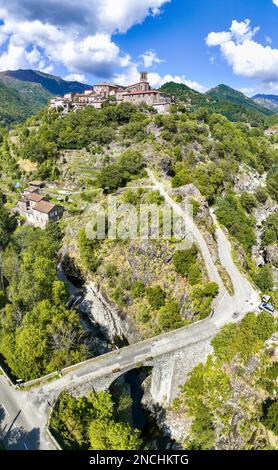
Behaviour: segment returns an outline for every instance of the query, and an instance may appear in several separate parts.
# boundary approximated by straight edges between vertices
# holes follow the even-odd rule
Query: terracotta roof
[[[44,200],[42,200],[36,204],[35,205],[32,209],[42,213],[48,214],[51,210],[55,208],[55,204],[49,202]]]
[[[29,201],[36,202],[40,202],[43,198],[43,196],[37,193],[33,193],[28,195],[27,194],[27,198]]]

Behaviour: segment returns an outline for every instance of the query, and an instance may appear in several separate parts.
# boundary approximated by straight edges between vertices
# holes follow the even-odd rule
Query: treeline
[[[140,436],[140,431],[134,428],[127,422],[123,420],[126,411],[132,404],[128,395],[123,394],[118,403],[114,402],[110,393],[106,392],[91,393],[88,397],[75,398],[66,392],[62,392],[55,407],[55,409],[51,417],[50,426],[51,431],[59,441],[65,450],[84,450],[89,449],[102,451],[105,450],[139,450],[142,446],[143,442]]]
[[[168,164],[173,188],[178,188],[191,183],[197,187],[210,205],[214,205],[218,220],[229,230],[230,234],[238,244],[238,248],[244,258],[244,265],[259,288],[265,293],[272,290],[274,283],[271,263],[258,268],[252,259],[252,250],[257,243],[256,228],[256,220],[253,214],[255,209],[260,209],[270,201],[278,202],[278,151],[260,129],[253,129],[241,123],[232,123],[222,116],[208,113],[205,109],[199,109],[195,114],[189,114],[185,110],[179,109],[172,110],[172,114],[165,116],[156,116],[155,121],[161,132],[161,136],[167,143],[163,150],[168,153],[170,160]],[[238,176],[243,167],[248,172],[254,170],[261,175],[266,174],[266,184],[251,192],[236,193],[234,189]],[[277,222],[274,213],[263,225],[262,249],[266,249],[268,245],[277,244],[276,229]]]
[[[211,114],[216,113],[223,115],[232,122],[240,122],[249,123],[254,127],[261,127],[266,126],[269,119],[267,115],[272,113],[262,109],[254,110],[250,109],[250,103],[248,108],[245,103],[241,103],[236,91],[235,91],[238,101],[234,103],[227,100],[224,95],[223,97],[217,96],[211,96],[208,94],[203,94],[195,91],[183,84],[178,84],[173,82],[169,82],[162,86],[161,90],[175,97],[182,102],[186,102],[187,109],[191,109],[192,112],[197,112],[202,107],[206,112]],[[257,106],[254,102],[254,108]]]
[[[61,235],[58,225],[50,225],[45,231],[27,226],[17,228],[15,217],[10,215],[5,207],[0,202],[0,351],[13,375],[25,381],[33,379],[84,359],[89,355],[84,343],[84,336],[76,313],[65,308],[65,304],[68,294],[64,284],[57,277],[57,253],[60,245]]]

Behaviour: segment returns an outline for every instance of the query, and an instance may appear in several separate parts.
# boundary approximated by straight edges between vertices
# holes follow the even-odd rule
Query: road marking
[[[24,440],[23,443],[23,444],[26,450],[29,450],[28,446],[26,444]]]
[[[7,409],[3,403],[1,403],[1,405],[8,416],[10,417],[10,415]]]
[[[218,305],[218,307],[221,305],[224,300],[224,299],[228,294],[227,290],[221,299]]]

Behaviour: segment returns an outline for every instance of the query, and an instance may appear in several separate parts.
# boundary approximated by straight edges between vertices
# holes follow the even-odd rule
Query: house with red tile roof
[[[20,215],[26,219],[27,223],[43,229],[50,223],[59,221],[62,217],[64,212],[63,206],[57,205],[50,202],[45,199],[42,195],[35,192],[25,192],[23,197],[19,198],[17,205],[16,210]]]
[[[141,72],[140,77],[140,81],[127,87],[106,82],[97,84],[90,90],[86,90],[84,94],[71,94],[71,100],[68,93],[64,98],[65,102],[64,111],[67,112],[69,99],[71,104],[70,107],[73,109],[79,109],[85,106],[92,106],[98,109],[100,109],[107,100],[111,98],[115,100],[116,104],[127,102],[137,105],[144,103],[155,108],[157,112],[164,114],[164,113],[168,112],[173,99],[170,95],[152,89],[148,81],[148,76],[147,72]],[[52,102],[50,107],[56,107],[57,110],[61,105],[60,96],[57,102],[57,106],[55,106],[55,98]]]

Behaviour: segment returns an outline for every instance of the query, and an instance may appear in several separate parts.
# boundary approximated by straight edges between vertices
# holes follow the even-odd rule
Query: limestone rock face
[[[278,268],[278,249],[277,245],[271,245],[266,248],[266,258],[267,262],[269,262],[276,268]]]
[[[242,166],[235,180],[234,190],[237,192],[254,192],[261,186],[265,184],[265,175],[261,176],[258,172],[249,168],[248,169],[243,166]]]
[[[139,342],[142,338],[136,327],[136,326],[132,319],[124,314],[113,304],[105,296],[102,292],[100,286],[91,281],[86,284],[84,300],[80,305],[80,310],[85,313],[95,322],[99,325],[104,335],[110,339],[110,341],[114,342],[118,340],[132,344]]]

